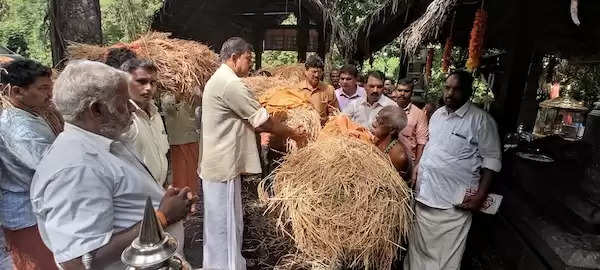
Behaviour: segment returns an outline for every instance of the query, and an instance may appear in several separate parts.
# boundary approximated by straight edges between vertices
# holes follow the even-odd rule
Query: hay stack
[[[275,76],[271,77],[263,76],[253,76],[251,77],[247,77],[242,79],[245,85],[254,92],[257,97],[260,97],[265,94],[268,90],[273,88],[280,87],[291,86],[289,81],[281,77]]]
[[[69,60],[88,60],[101,62],[105,62],[106,58],[106,54],[110,47],[104,47],[100,46],[73,42],[67,47],[67,51]]]
[[[275,76],[281,77],[290,81],[294,83],[300,82],[305,80],[305,68],[304,64],[291,64],[289,65],[285,65],[276,67],[271,70],[272,75]]]
[[[321,136],[316,142],[288,155],[283,163],[274,173],[273,183],[263,180],[258,190],[262,200],[268,203],[270,211],[279,211],[279,228],[291,234],[299,250],[311,261],[326,265],[330,269],[361,267],[368,269],[390,269],[396,257],[400,242],[407,234],[412,215],[409,203],[412,195],[410,190],[391,164],[388,157],[371,144],[349,136]]]
[[[69,59],[85,59],[104,62],[109,48],[125,47],[130,49],[140,58],[152,60],[157,67],[158,71],[158,90],[171,92],[187,101],[191,101],[192,97],[198,90],[203,89],[206,83],[219,66],[218,57],[210,48],[198,42],[173,38],[169,38],[169,33],[150,32],[144,35],[137,40],[129,44],[120,43],[109,47],[104,47],[82,44],[71,44],[68,48]]]

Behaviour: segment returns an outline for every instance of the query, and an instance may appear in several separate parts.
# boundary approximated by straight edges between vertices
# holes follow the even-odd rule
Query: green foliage
[[[440,45],[434,47],[435,51],[432,66],[432,74],[431,79],[427,86],[426,97],[427,102],[433,103],[437,103],[442,96],[445,85],[447,74],[443,73],[441,69],[442,56],[443,51]],[[473,103],[484,104],[493,102],[494,96],[486,81],[478,77],[475,77],[473,85],[474,91],[472,98]],[[450,67],[451,71],[453,69],[463,68],[466,60],[465,51],[455,47],[452,54],[452,58],[456,59]]]
[[[365,73],[373,70],[377,70],[383,72],[387,78],[395,80],[397,77],[397,68],[400,63],[400,57],[388,55],[388,53],[384,51],[378,51],[373,57],[373,61],[371,65],[370,60],[366,60],[363,64],[362,70],[364,74]]]
[[[294,51],[264,51],[262,57],[262,68],[270,68],[278,66],[296,63],[298,54]]]
[[[162,0],[100,0],[102,20],[102,26],[105,44],[112,44],[120,42],[129,42],[134,40],[142,34],[149,30],[153,15],[162,5]]]
[[[0,44],[22,55],[39,61],[47,65],[51,65],[51,50],[49,38],[49,25],[46,19],[48,0],[0,0]],[[117,42],[129,42],[148,30],[154,13],[162,6],[162,0],[101,0],[102,26],[105,44],[113,44]]]
[[[51,56],[50,43],[48,37],[48,25],[45,19],[47,7],[47,0],[30,0],[26,1],[18,0],[0,0],[0,45],[4,46],[26,57],[30,57],[47,65],[51,65]]]

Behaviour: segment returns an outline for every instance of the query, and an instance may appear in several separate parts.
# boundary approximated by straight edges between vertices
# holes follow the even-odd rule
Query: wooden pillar
[[[543,72],[543,55],[539,54],[534,54],[532,60],[529,66],[528,77],[526,82],[525,91],[524,95],[521,100],[520,111],[518,118],[517,125],[523,123],[526,131],[532,131],[534,126],[537,115],[538,107],[537,97],[537,93],[539,86],[539,79]]]
[[[255,55],[255,70],[260,70],[262,67],[262,56],[264,49],[264,30],[257,30],[257,32],[254,39],[254,45],[253,43]]]
[[[322,26],[319,26],[318,29],[318,47],[317,52],[321,59],[325,59],[328,49],[327,42],[325,36],[324,30]]]
[[[515,28],[514,31],[515,34],[510,36],[508,41],[508,53],[503,60],[504,73],[497,77],[499,85],[495,94],[496,98],[491,111],[499,126],[499,132],[502,137],[508,132],[516,131],[518,124],[518,119],[521,108],[522,99],[525,95],[525,92],[534,50],[532,41],[530,40],[528,19],[527,12],[529,5],[521,5],[518,0],[514,0],[506,3],[515,7],[521,7],[514,16],[518,23],[513,24]]]
[[[492,109],[492,114],[498,123],[500,135],[503,136],[508,132],[516,131],[518,124],[518,117],[520,112],[522,101],[525,93],[529,70],[532,57],[532,49],[528,46],[521,44],[515,44],[509,51],[504,63],[505,68],[505,72],[499,79],[500,87],[496,95],[496,99]]]
[[[298,18],[297,25],[297,35],[296,40],[298,56],[297,58],[298,62],[303,63],[306,61],[308,45],[309,37],[309,32],[308,28],[309,24],[309,20],[308,16],[306,12],[302,12]]]

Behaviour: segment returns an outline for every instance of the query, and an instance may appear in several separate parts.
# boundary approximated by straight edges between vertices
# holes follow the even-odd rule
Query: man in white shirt
[[[373,71],[367,74],[366,95],[351,102],[341,111],[346,114],[355,122],[365,127],[370,128],[378,112],[385,106],[398,106],[396,102],[383,95],[385,77],[381,71]]]
[[[36,169],[31,186],[30,196],[33,210],[37,220],[41,237],[63,269],[84,269],[84,262],[88,269],[125,269],[120,260],[121,253],[138,236],[146,199],[150,197],[162,226],[179,240],[179,247],[183,246],[183,227],[180,221],[189,213],[192,202],[189,188],[180,189],[170,188],[166,191],[153,180],[151,175],[127,144],[120,140],[121,135],[128,129],[132,121],[132,107],[129,102],[128,85],[130,78],[128,74],[98,62],[78,61],[69,64],[61,73],[55,84],[53,99],[57,108],[67,122],[65,129],[56,139]]]
[[[301,136],[286,126],[270,118],[265,108],[262,108],[251,90],[246,87],[240,78],[247,76],[252,65],[252,46],[243,39],[235,37],[226,41],[221,48],[220,57],[223,64],[208,81],[203,92],[202,105],[202,156],[200,174],[202,181],[204,204],[204,232],[203,269],[246,270],[246,264],[241,252],[243,228],[243,211],[241,203],[241,175],[262,173],[255,132],[269,132],[285,138],[290,137],[296,140],[302,140]]]
[[[154,97],[156,93],[156,66],[150,61],[133,58],[125,62],[121,67],[122,70],[131,74],[131,79],[129,87],[130,102],[135,109],[133,113],[133,123],[125,136],[133,145],[139,159],[143,161],[155,180],[159,185],[164,186],[167,177],[168,169],[168,165],[167,154],[169,150],[169,144],[163,121],[157,107],[154,103]]]
[[[339,82],[340,88],[335,89],[335,94],[338,101],[339,107],[341,111],[351,102],[365,96],[366,94],[365,89],[357,85],[358,72],[355,66],[351,65],[344,65],[339,72]]]
[[[448,76],[443,94],[445,106],[436,111],[430,120],[429,131],[430,137],[421,159],[417,180],[415,222],[409,241],[409,249],[406,269],[459,269],[472,219],[471,211],[478,211],[487,197],[493,174],[501,170],[501,159],[500,142],[496,124],[489,114],[469,102],[473,91],[472,87],[473,79],[470,73],[463,71],[457,71]],[[471,192],[462,198],[468,188]]]

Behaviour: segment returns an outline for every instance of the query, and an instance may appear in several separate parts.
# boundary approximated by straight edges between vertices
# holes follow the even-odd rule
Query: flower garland
[[[469,50],[469,56],[467,61],[466,66],[469,71],[473,71],[480,66],[480,60],[483,49],[483,46],[487,24],[487,13],[484,9],[480,8],[476,12],[472,30],[470,35]]]
[[[450,32],[447,38],[445,43],[444,48],[442,55],[441,68],[443,73],[447,73],[449,69],[452,59],[451,60],[452,55],[453,45],[454,25],[456,16],[456,12],[454,12],[451,23],[450,28]]]
[[[442,59],[442,63],[441,66],[443,74],[448,72],[451,60],[453,45],[453,39],[451,34],[447,39],[445,43]]]
[[[433,60],[434,54],[434,50],[433,48],[429,48],[427,54],[426,64],[425,69],[425,78],[426,82],[429,82],[431,80],[432,70]]]

